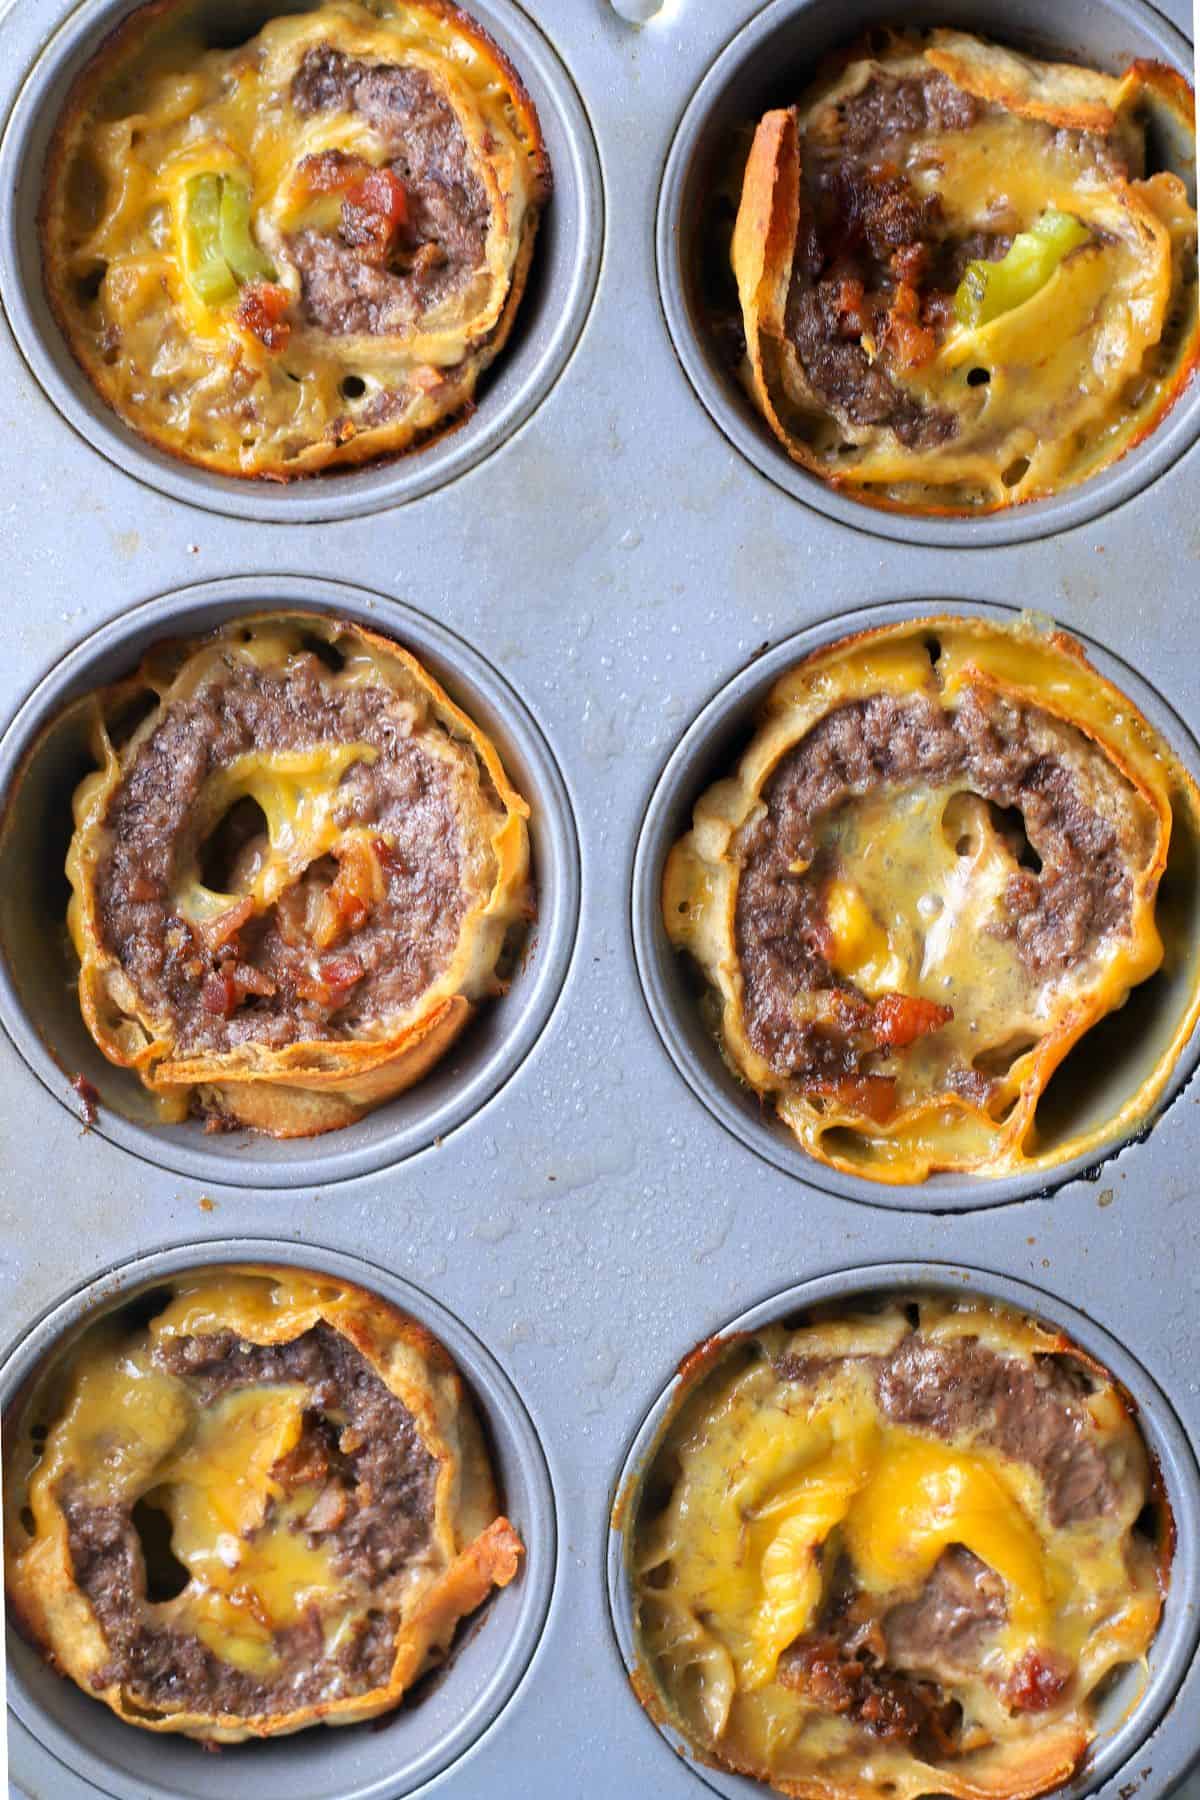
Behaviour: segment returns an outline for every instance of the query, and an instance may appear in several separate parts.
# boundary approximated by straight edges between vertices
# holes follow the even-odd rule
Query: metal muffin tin
[[[756,0],[672,0],[642,29],[596,0],[495,0],[471,7],[512,52],[542,110],[559,186],[518,330],[468,426],[417,458],[278,492],[215,481],[153,458],[93,404],[48,331],[29,231],[38,157],[68,65],[121,8],[15,0],[5,14],[0,106],[13,114],[3,145],[0,526],[7,601],[0,692],[8,815],[0,887],[0,1127],[9,1171],[0,1196],[0,1306],[14,1354],[0,1373],[0,1396],[90,1297],[136,1286],[146,1252],[279,1260],[337,1267],[345,1255],[443,1335],[473,1381],[504,1465],[506,1420],[529,1418],[504,1478],[528,1483],[528,1566],[433,1694],[381,1730],[324,1731],[202,1758],[195,1746],[125,1730],[13,1641],[10,1738],[14,1791],[35,1800],[134,1795],[397,1796],[434,1777],[447,1800],[587,1794],[589,1800],[699,1800],[709,1777],[669,1747],[630,1692],[606,1582],[609,1514],[634,1435],[690,1347],[765,1300],[839,1270],[855,1288],[973,1269],[979,1286],[1030,1282],[1050,1318],[1069,1306],[1084,1344],[1120,1343],[1152,1439],[1200,1438],[1200,1382],[1194,1370],[1199,1124],[1195,1084],[1179,1093],[1147,1138],[1037,1195],[846,1190],[726,1128],[673,1066],[642,994],[633,925],[645,946],[648,816],[669,764],[682,807],[711,774],[713,746],[685,733],[709,704],[756,685],[778,646],[802,634],[832,637],[863,607],[1035,607],[1086,638],[1191,762],[1200,695],[1191,600],[1197,562],[1197,386],[1150,443],[1087,489],[1012,517],[951,523],[892,519],[799,481],[727,390],[706,410],[681,317],[677,202],[703,109],[688,110],[719,56],[769,43],[769,81],[786,89],[817,41],[845,35],[865,10],[858,0],[778,0],[755,25]],[[481,1027],[475,1073],[415,1093],[334,1139],[287,1147],[163,1134],[108,1107],[90,1132],[78,1117],[66,976],[54,992],[48,950],[64,888],[51,868],[70,761],[24,760],[50,700],[130,665],[143,641],[266,602],[350,611],[428,656],[456,694],[481,710],[543,815],[537,853],[543,907],[524,981]],[[1198,1517],[1186,1480],[1175,1491],[1181,1539],[1159,1722],[1117,1737],[1083,1784],[1106,1800],[1165,1796],[1200,1754],[1200,1665],[1193,1653]],[[1148,49],[1186,61],[1187,0],[938,0],[941,16],[1114,64]],[[499,1706],[475,1707],[468,1672],[491,1692]]]

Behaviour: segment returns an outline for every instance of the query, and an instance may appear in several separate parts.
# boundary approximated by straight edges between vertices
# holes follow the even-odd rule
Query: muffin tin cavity
[[[360,1285],[402,1309],[437,1337],[455,1360],[481,1417],[503,1506],[527,1548],[521,1572],[461,1631],[445,1667],[426,1677],[399,1710],[374,1726],[317,1727],[265,1743],[226,1747],[216,1756],[187,1738],[159,1738],[123,1723],[58,1675],[13,1630],[9,1637],[9,1703],[21,1725],[66,1768],[118,1800],[170,1794],[173,1800],[216,1800],[245,1784],[300,1800],[386,1800],[409,1793],[447,1768],[481,1736],[513,1695],[538,1644],[549,1606],[557,1551],[554,1496],[535,1429],[518,1394],[493,1358],[467,1327],[435,1301],[395,1276],[342,1253],[268,1240],[229,1240],[159,1252],[96,1279],[55,1307],[24,1338],[0,1369],[0,1409],[7,1415],[32,1381],[88,1327],[114,1312],[142,1318],[173,1277],[229,1266],[282,1266]]]
[[[19,94],[0,149],[0,173],[12,198],[0,242],[0,287],[9,321],[32,371],[67,421],[100,452],[131,475],[177,499],[234,516],[289,523],[350,517],[417,498],[455,479],[497,449],[536,409],[564,370],[586,321],[597,279],[603,240],[603,192],[598,158],[585,111],[570,76],[540,31],[511,0],[485,0],[470,10],[517,69],[538,111],[554,178],[554,196],[541,222],[530,277],[509,342],[481,384],[477,405],[424,448],[359,470],[280,485],[242,480],[185,464],[144,441],[104,404],[76,362],[50,311],[43,286],[37,222],[47,149],[73,81],[106,39],[135,9],[128,0],[87,0],[50,41]],[[275,16],[308,10],[300,0],[274,7],[257,0],[249,12],[227,0],[181,0],[206,45],[231,49]],[[366,389],[352,374],[342,385],[349,414]]]
[[[201,1180],[270,1187],[324,1183],[378,1169],[426,1147],[464,1122],[508,1080],[537,1040],[553,1009],[570,961],[579,905],[578,849],[570,804],[552,753],[522,703],[482,659],[452,635],[409,609],[330,582],[257,578],[205,584],[146,604],[81,644],[35,691],[13,722],[0,748],[0,792],[5,796],[0,852],[6,898],[0,904],[0,986],[6,1028],[37,1075],[65,1105],[95,1114],[93,1130],[135,1154]],[[75,961],[65,928],[68,891],[62,868],[72,829],[72,793],[94,761],[89,752],[89,694],[133,672],[150,646],[168,639],[196,637],[239,616],[266,613],[341,615],[398,642],[411,651],[496,745],[509,778],[527,801],[537,917],[533,926],[510,940],[507,992],[483,1003],[460,1037],[424,1078],[355,1124],[314,1138],[272,1139],[248,1131],[208,1134],[199,1120],[165,1124],[134,1072],[111,1065],[95,1046],[79,1012]]]
[[[848,47],[872,29],[896,23],[896,11],[882,0],[773,0],[738,33],[711,65],[683,114],[666,162],[659,200],[657,227],[658,277],[673,345],[698,396],[719,429],[765,475],[787,493],[844,524],[909,543],[949,546],[996,546],[1042,537],[1104,514],[1164,474],[1200,433],[1200,385],[1193,381],[1156,429],[1112,466],[1054,497],[971,518],[887,512],[844,493],[791,460],[740,386],[728,346],[715,322],[738,301],[729,269],[729,247],[740,181],[754,126],[768,109],[794,104],[824,58]],[[1070,0],[1049,10],[1033,1],[928,0],[905,11],[903,25],[952,27],[1039,56],[1121,74],[1135,58],[1167,64],[1190,78],[1192,59],[1188,45],[1163,17],[1142,0]],[[1194,148],[1166,128],[1151,134],[1150,163],[1182,176],[1195,206]],[[1170,328],[1187,331],[1186,320]]]
[[[937,1264],[874,1265],[819,1277],[779,1293],[736,1319],[681,1363],[679,1372],[651,1406],[634,1439],[618,1479],[608,1545],[608,1593],[618,1648],[638,1696],[645,1696],[666,1748],[690,1755],[677,1729],[666,1720],[649,1670],[640,1662],[630,1561],[639,1509],[657,1504],[649,1483],[657,1449],[684,1400],[720,1365],[727,1351],[734,1354],[739,1336],[778,1323],[795,1329],[808,1321],[814,1307],[861,1310],[896,1298],[918,1295],[1000,1302],[1064,1335],[1112,1375],[1130,1403],[1160,1482],[1134,1528],[1173,1560],[1160,1625],[1149,1652],[1148,1669],[1127,1665],[1113,1670],[1098,1696],[1094,1745],[1070,1783],[1054,1791],[1060,1800],[1074,1800],[1097,1789],[1137,1751],[1171,1704],[1193,1656],[1200,1630],[1188,1600],[1198,1571],[1194,1531],[1200,1509],[1200,1474],[1185,1436],[1167,1400],[1150,1375],[1108,1332],[1051,1294],[1010,1278]],[[704,1785],[732,1800],[748,1800],[769,1790],[755,1781],[691,1763]]]
[[[1179,773],[1171,779],[1172,828],[1155,916],[1167,951],[1160,968],[1087,1032],[1054,1071],[1036,1107],[1033,1157],[1028,1168],[999,1176],[935,1174],[916,1185],[892,1185],[816,1161],[728,1066],[716,1039],[707,985],[690,955],[673,950],[663,921],[663,881],[671,849],[692,824],[693,806],[714,780],[732,775],[757,726],[765,700],[778,679],[823,645],[893,622],[929,618],[932,656],[937,618],[976,617],[1002,625],[1015,623],[1017,615],[998,607],[943,602],[866,608],[785,641],[752,663],[713,699],[686,733],[659,778],[643,824],[634,869],[632,929],[646,1003],[668,1053],[695,1094],[725,1127],[776,1167],[838,1195],[889,1207],[953,1211],[993,1205],[1052,1190],[1077,1176],[1094,1173],[1124,1142],[1145,1130],[1186,1083],[1198,1054],[1191,1032],[1200,1008],[1200,809],[1194,783],[1200,752],[1178,717],[1135,674],[1089,642],[1083,646],[1098,670],[1135,703],[1179,760]],[[859,1152],[848,1138],[845,1161],[853,1164]]]

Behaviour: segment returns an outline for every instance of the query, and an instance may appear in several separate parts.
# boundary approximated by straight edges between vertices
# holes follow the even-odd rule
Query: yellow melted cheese
[[[1160,1600],[1151,1560],[1130,1550],[1130,1529],[1146,1497],[1145,1461],[1128,1415],[1112,1387],[1101,1387],[1089,1404],[1097,1442],[1112,1445],[1121,1498],[1115,1515],[1054,1527],[1037,1473],[967,1436],[949,1442],[889,1421],[876,1404],[872,1368],[851,1363],[807,1386],[775,1376],[773,1363],[784,1354],[836,1355],[848,1349],[892,1348],[907,1328],[902,1314],[888,1312],[793,1334],[772,1327],[739,1347],[683,1401],[665,1430],[645,1480],[670,1489],[663,1511],[633,1521],[632,1557],[643,1651],[671,1715],[710,1752],[753,1774],[794,1779],[900,1776],[908,1749],[884,1747],[867,1728],[824,1709],[776,1678],[780,1655],[816,1624],[839,1555],[849,1557],[858,1590],[875,1597],[880,1614],[918,1595],[945,1550],[963,1545],[1002,1579],[1008,1616],[986,1637],[974,1672],[951,1663],[939,1673],[944,1689],[963,1705],[963,1741],[988,1748],[1068,1720],[1088,1720],[1088,1696],[1112,1665],[1142,1656],[1157,1622]],[[947,1339],[966,1333],[1017,1355],[1055,1347],[1003,1308],[924,1302],[924,1329]],[[1005,1681],[1027,1652],[1037,1649],[1068,1657],[1078,1675],[1050,1716],[1013,1713],[1002,1698]]]

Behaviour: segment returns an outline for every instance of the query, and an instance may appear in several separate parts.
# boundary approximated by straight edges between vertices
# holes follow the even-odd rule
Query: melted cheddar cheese
[[[1171,70],[1139,62],[1120,80],[1089,70],[1025,59],[959,32],[935,30],[925,38],[896,35],[878,57],[851,59],[792,108],[768,113],[759,124],[744,175],[731,257],[748,351],[742,377],[773,432],[800,464],[873,504],[915,511],[978,512],[1043,497],[1085,480],[1142,439],[1165,415],[1190,376],[1200,349],[1196,278],[1194,103],[1186,82]],[[870,257],[859,267],[854,223],[827,226],[826,259],[817,276],[799,250],[833,187],[828,170],[857,155],[850,178],[870,187],[881,167],[917,213],[929,208],[920,266],[888,267],[888,251],[872,240],[882,286],[873,287]],[[1074,233],[1060,256],[1045,256],[1039,277],[1012,285],[1011,301],[972,313],[949,252],[980,240],[997,246],[969,265],[1004,288],[1003,245],[1024,242],[1047,220],[1064,220]],[[886,98],[897,85],[952,82],[960,108],[898,110],[899,123],[865,150],[844,151],[843,109],[875,84]],[[797,297],[834,287],[846,268],[880,299],[879,313],[843,285],[838,326],[825,329],[838,354],[832,377],[822,373],[820,353],[793,324]],[[1147,121],[1171,148],[1171,169],[1145,175]]]
[[[207,48],[193,7],[145,8],[109,42],[77,83],[55,136],[43,205],[43,250],[49,296],[72,349],[103,398],[135,429],[169,452],[228,474],[284,479],[403,450],[469,405],[479,376],[503,345],[523,290],[548,175],[536,116],[515,72],[477,26],[458,10],[421,0],[325,0],[316,9],[273,20],[254,38],[232,50]],[[291,85],[307,56],[324,54],[423,80],[461,140],[465,187],[487,211],[487,227],[478,260],[444,291],[400,305],[386,285],[389,270],[407,268],[404,231],[418,232],[400,183],[401,243],[390,261],[353,263],[354,226],[344,224],[342,191],[314,190],[307,171],[332,157],[351,158],[368,170],[392,170],[402,160],[403,117],[383,121],[345,104],[298,110]],[[193,184],[206,179],[233,183],[250,208],[246,252],[267,275],[208,291],[198,279]],[[337,292],[352,293],[359,272],[381,297],[371,323],[352,300],[345,314],[313,305],[314,276],[295,248],[302,234],[315,234],[339,262]],[[416,247],[446,256],[432,235]]]
[[[494,1493],[478,1430],[447,1358],[414,1324],[360,1289],[304,1272],[235,1268],[196,1272],[175,1281],[146,1328],[118,1314],[100,1319],[46,1369],[6,1435],[6,1536],[9,1594],[18,1619],[70,1674],[136,1724],[225,1741],[295,1729],[329,1713],[331,1723],[351,1722],[391,1707],[423,1667],[443,1654],[459,1618],[515,1572],[520,1546],[506,1521],[497,1520]],[[236,1380],[237,1360],[253,1346],[288,1345],[318,1327],[341,1333],[407,1409],[416,1426],[415,1453],[432,1461],[433,1516],[418,1549],[369,1579],[329,1534],[354,1499],[328,1503],[342,1477],[309,1437],[314,1418],[338,1438],[350,1482],[362,1436],[342,1402],[295,1379]],[[136,1673],[114,1676],[103,1620],[76,1579],[68,1524],[89,1516],[124,1519],[139,1550],[130,1574],[129,1614],[148,1643],[162,1633],[166,1668],[178,1642],[193,1639],[223,1668],[255,1684],[241,1714],[197,1711],[195,1693],[143,1693]],[[204,1379],[164,1360],[164,1349],[179,1340],[217,1341],[230,1333],[234,1383],[206,1398]],[[389,1619],[396,1639],[389,1681],[373,1692],[339,1658],[371,1620]],[[271,1683],[302,1690],[320,1666],[329,1684],[318,1705],[269,1702]],[[157,1591],[163,1536],[183,1585],[165,1598]],[[391,1528],[384,1510],[375,1526],[384,1543]],[[162,1533],[151,1532],[150,1516],[162,1517]]]
[[[987,1440],[990,1406],[983,1394],[969,1423],[948,1435],[890,1418],[877,1395],[876,1370],[914,1332],[897,1303],[877,1313],[825,1318],[794,1333],[774,1326],[734,1344],[697,1385],[684,1387],[643,1478],[629,1535],[640,1647],[657,1704],[702,1754],[801,1797],[875,1793],[1028,1794],[1056,1784],[1082,1754],[1095,1729],[1091,1696],[1111,1670],[1145,1656],[1162,1601],[1154,1552],[1132,1530],[1149,1494],[1146,1453],[1118,1392],[1094,1366],[1066,1437],[1084,1430],[1104,1459],[1112,1492],[1102,1512],[1055,1516],[1040,1471]],[[920,1340],[941,1349],[965,1340],[1030,1367],[1039,1355],[1069,1353],[1064,1340],[1000,1306],[920,1300]],[[972,1637],[960,1591],[941,1628],[910,1650],[894,1622],[924,1596],[945,1553],[977,1559],[990,1600]],[[937,1751],[921,1727],[875,1732],[853,1689],[864,1662],[882,1690],[912,1694],[911,1719],[950,1703],[951,1739]],[[842,1694],[788,1676],[789,1658],[811,1646],[828,1659],[840,1631],[851,1675]],[[1031,1657],[1060,1674],[1049,1704],[1027,1705],[1011,1686]]]
[[[893,1183],[920,1179],[941,1168],[992,1174],[1053,1165],[1138,1126],[1159,1095],[1200,1011],[1200,966],[1178,936],[1180,888],[1189,921],[1197,896],[1187,871],[1200,815],[1196,786],[1126,697],[1097,675],[1074,645],[1029,621],[1011,632],[970,620],[928,619],[886,628],[821,650],[777,683],[736,776],[713,786],[696,804],[693,829],[670,852],[663,883],[663,917],[669,938],[702,966],[718,1001],[721,1048],[738,1075],[766,1095],[808,1152],[836,1167]],[[810,888],[820,911],[823,965],[787,992],[791,1015],[801,1026],[845,1042],[852,1078],[841,1084],[784,1073],[763,1051],[748,1010],[745,926],[739,926],[747,840],[769,810],[772,778],[826,721],[875,698],[935,707],[952,722],[961,708],[1027,709],[1045,740],[1038,751],[1056,760],[1065,789],[1101,822],[1118,846],[1130,901],[1121,922],[1044,961],[1025,952],[1014,924],[1014,887],[1036,899],[1057,872],[1025,854],[1019,825],[973,787],[968,766],[944,780],[902,773],[856,789],[809,820],[813,847],[780,878]],[[1038,1109],[1052,1075],[1072,1052],[1082,1064],[1090,1030],[1155,978],[1163,994],[1123,1088],[1101,1089],[1083,1130],[1049,1124]],[[872,1038],[871,1008],[901,1007],[918,1018],[914,1029]],[[1167,874],[1175,846],[1183,876]]]

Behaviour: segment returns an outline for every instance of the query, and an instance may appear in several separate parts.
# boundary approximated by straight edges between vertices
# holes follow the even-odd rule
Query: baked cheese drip
[[[1028,627],[1008,632],[975,621],[934,619],[885,628],[821,651],[778,683],[738,772],[699,799],[693,829],[670,853],[662,895],[669,938],[696,958],[711,982],[722,1046],[734,1069],[772,1102],[808,1152],[838,1168],[897,1183],[948,1169],[994,1174],[1061,1161],[1138,1123],[1161,1088],[1198,1009],[1195,974],[1184,1021],[1119,1115],[1086,1137],[1039,1147],[1036,1109],[1052,1073],[1089,1031],[1164,964],[1157,903],[1176,809],[1195,819],[1196,788],[1127,699],[1099,677],[1070,640]]]
[[[266,615],[227,626],[208,639],[152,652],[134,677],[96,698],[93,736],[98,767],[76,791],[69,924],[80,962],[80,1001],[88,1028],[110,1061],[131,1069],[178,1117],[196,1109],[289,1137],[342,1126],[421,1076],[461,1030],[477,1001],[502,990],[499,966],[510,932],[531,915],[526,806],[508,783],[495,748],[406,651],[357,627],[306,615]]]
[[[682,1401],[648,1468],[632,1533],[632,1564],[646,1699],[682,1730],[700,1754],[799,1796],[1034,1795],[1067,1780],[1095,1734],[1093,1696],[1113,1669],[1144,1658],[1158,1624],[1166,1558],[1136,1525],[1154,1489],[1145,1449],[1120,1393],[1102,1369],[1052,1331],[998,1305],[906,1297],[869,1313],[820,1315],[797,1332],[774,1326],[739,1342]]]
[[[498,1508],[479,1430],[448,1357],[420,1327],[376,1297],[331,1279],[281,1270],[227,1268],[198,1271],[94,1323],[40,1381],[6,1438],[8,1592],[15,1618],[60,1668],[132,1724],[221,1742],[290,1732],[321,1719],[334,1725],[369,1718],[395,1705],[408,1685],[446,1653],[459,1620],[516,1574],[522,1544]]]
[[[1037,62],[956,31],[892,36],[878,55],[849,54],[794,107],[770,112],[758,123],[743,180],[731,251],[744,381],[772,430],[799,463],[864,500],[913,511],[986,511],[1052,494],[1101,470],[1156,427],[1190,377],[1200,346],[1197,302],[1194,99],[1182,75],[1141,61],[1121,79],[1069,65]],[[1170,169],[1147,173],[1148,130],[1169,146]]]
[[[314,10],[274,20],[234,50],[206,48],[193,8],[143,7],[105,46],[77,82],[56,132],[43,200],[43,256],[49,297],[73,351],[104,399],[135,429],[166,451],[231,475],[284,479],[402,451],[462,414],[507,336],[526,281],[538,219],[551,183],[536,114],[517,74],[473,20],[442,0],[325,1]]]

